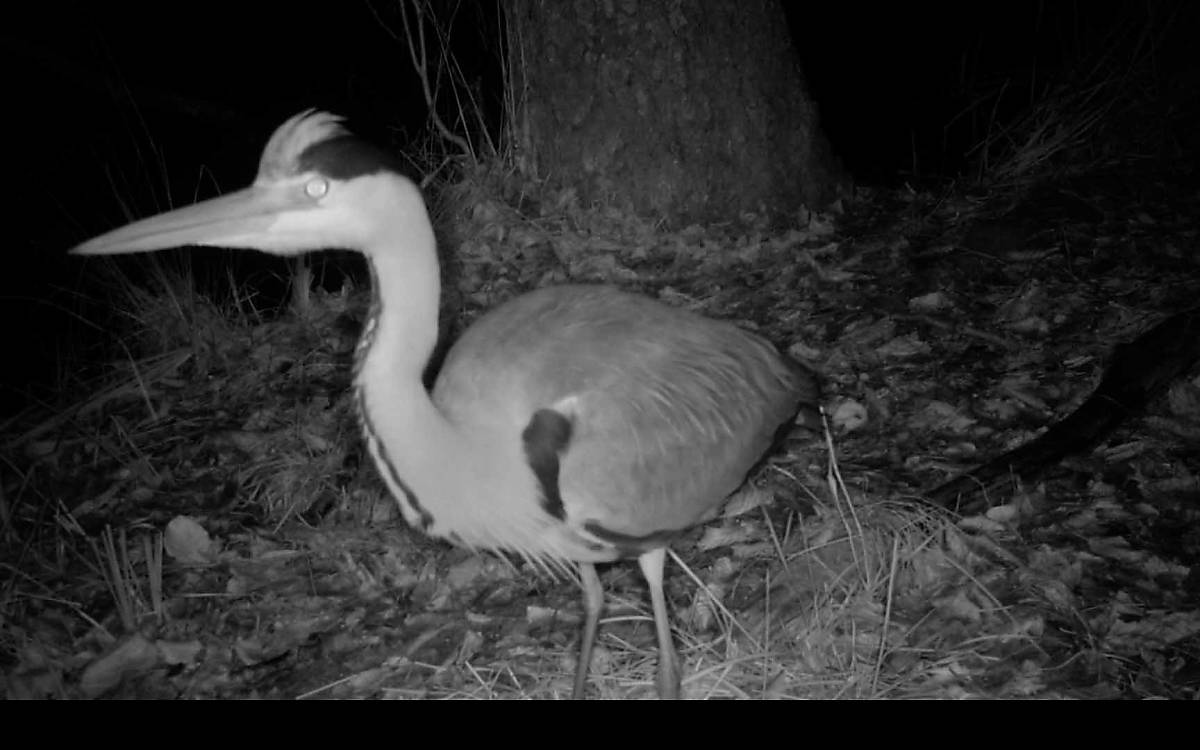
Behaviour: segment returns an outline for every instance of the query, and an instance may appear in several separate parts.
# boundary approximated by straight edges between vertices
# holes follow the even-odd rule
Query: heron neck
[[[388,371],[378,376],[417,385],[423,392],[422,375],[434,349],[438,333],[438,311],[440,292],[440,278],[435,249],[424,252],[412,252],[406,258],[396,255],[368,256],[373,287],[372,313],[366,325],[360,345],[368,348],[359,352],[359,382],[363,382],[369,370],[378,373],[381,365]]]
[[[357,405],[367,447],[392,495],[397,499],[407,521],[426,532],[435,534],[429,509],[464,496],[463,475],[445,471],[446,465],[464,452],[462,435],[434,404],[421,378],[437,339],[439,275],[432,231],[426,236],[399,235],[414,243],[401,252],[367,253],[373,276],[375,302],[360,343],[355,379]]]

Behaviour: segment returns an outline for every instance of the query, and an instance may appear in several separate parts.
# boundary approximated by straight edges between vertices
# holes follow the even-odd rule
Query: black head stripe
[[[314,171],[335,179],[344,180],[388,171],[403,175],[406,171],[400,159],[383,149],[361,138],[351,135],[343,135],[314,143],[302,151],[297,160],[298,173]]]

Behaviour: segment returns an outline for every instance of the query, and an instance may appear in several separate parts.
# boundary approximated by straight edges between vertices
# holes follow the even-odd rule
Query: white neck
[[[452,490],[439,481],[437,467],[443,466],[461,452],[461,440],[456,430],[434,405],[421,379],[437,340],[440,277],[433,234],[423,216],[414,217],[408,212],[398,212],[392,222],[379,233],[380,241],[403,242],[405,246],[368,248],[366,254],[372,270],[373,313],[363,333],[355,383],[367,446],[392,494],[399,500],[407,522],[427,531],[419,508],[431,494],[443,495]],[[409,491],[419,500],[416,507],[407,500]]]
[[[358,205],[359,211],[373,217],[371,222],[358,241],[371,267],[376,316],[367,324],[374,327],[364,331],[364,339],[371,338],[371,345],[359,367],[358,384],[370,386],[380,381],[413,386],[424,395],[420,379],[436,344],[440,293],[440,275],[435,237],[419,190],[410,181],[394,175],[382,175],[361,180],[356,194],[345,199]],[[374,370],[374,383],[366,372],[369,364]]]
[[[432,233],[425,241],[415,240],[413,247],[404,252],[382,253],[368,256],[371,272],[374,318],[367,323],[374,328],[363,332],[371,338],[371,346],[359,368],[365,369],[368,362],[377,366],[386,362],[392,380],[410,381],[423,392],[422,377],[437,341],[440,278],[435,249],[418,249],[415,243],[434,245]]]

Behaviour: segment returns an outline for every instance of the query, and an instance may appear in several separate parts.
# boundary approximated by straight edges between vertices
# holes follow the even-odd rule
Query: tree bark
[[[803,204],[813,209],[834,198],[844,174],[818,127],[817,111],[806,90],[781,6],[774,0],[511,0],[507,18],[510,105],[514,111],[509,133],[519,166],[530,176],[579,191],[580,200],[613,204],[666,219],[671,224],[733,219],[748,211],[790,216]]]

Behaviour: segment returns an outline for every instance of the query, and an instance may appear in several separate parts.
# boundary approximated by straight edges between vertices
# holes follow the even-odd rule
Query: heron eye
[[[323,178],[314,178],[306,183],[305,188],[305,192],[307,196],[313,199],[319,199],[325,196],[328,192],[329,188],[329,184],[327,180]]]

